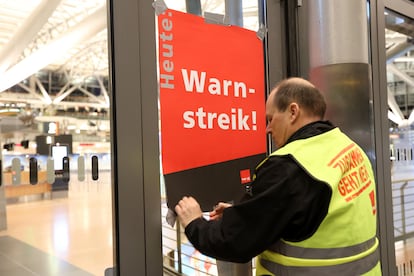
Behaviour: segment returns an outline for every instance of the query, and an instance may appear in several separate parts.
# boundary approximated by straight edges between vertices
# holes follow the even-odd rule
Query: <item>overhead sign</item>
[[[215,184],[211,181],[220,182],[222,172],[229,174],[229,168],[237,173],[237,184],[221,183],[221,185],[236,185],[240,189],[242,183],[249,183],[251,167],[256,165],[257,159],[261,159],[266,152],[264,66],[263,45],[255,32],[235,26],[226,26],[206,23],[201,17],[168,9],[158,17],[160,110],[161,110],[161,141],[163,173],[166,177],[167,195],[170,200],[172,194],[190,194],[197,193],[200,179],[206,177],[210,180],[209,189]],[[255,160],[240,162],[241,159],[253,156]],[[221,164],[226,164],[225,168],[216,167]],[[237,167],[231,166],[232,162],[237,162]],[[212,167],[217,177],[212,176]]]

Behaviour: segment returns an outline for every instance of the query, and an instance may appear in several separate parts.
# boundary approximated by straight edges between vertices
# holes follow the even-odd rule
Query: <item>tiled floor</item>
[[[87,181],[79,183],[75,181],[76,177],[71,178],[68,197],[55,197],[38,200],[22,201],[7,205],[7,230],[0,232],[0,275],[14,276],[37,275],[45,276],[50,275],[96,275],[103,276],[108,268],[113,267],[112,230],[112,201],[111,197],[110,176],[108,172],[107,178],[101,174],[100,181]]]
[[[72,276],[86,276],[93,275],[77,267],[54,256],[45,253],[27,244],[9,236],[0,236],[0,275],[15,276],[51,275]]]

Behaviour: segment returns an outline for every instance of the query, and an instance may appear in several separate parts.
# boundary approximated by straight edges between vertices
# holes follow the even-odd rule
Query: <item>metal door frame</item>
[[[371,61],[372,66],[373,102],[375,138],[376,174],[378,186],[377,191],[379,226],[379,232],[381,259],[382,270],[384,275],[397,275],[397,270],[396,266],[393,222],[392,195],[389,147],[389,134],[387,110],[388,111],[386,72],[385,35],[384,1],[380,0],[371,1],[370,27]]]
[[[131,1],[127,0],[108,1],[108,5],[109,24],[108,22],[110,61],[110,76],[112,92],[111,117],[112,143],[114,227],[114,242],[115,270],[117,275],[162,275],[163,268],[162,259],[160,178],[158,118],[158,93],[156,56],[155,17],[152,1],[144,0]]]

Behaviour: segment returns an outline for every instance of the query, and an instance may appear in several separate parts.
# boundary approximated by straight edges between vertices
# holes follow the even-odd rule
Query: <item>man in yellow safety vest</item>
[[[198,202],[192,196],[182,198],[176,206],[175,210],[189,240],[201,253],[222,260],[233,262],[247,262],[257,255],[256,275],[381,275],[378,242],[376,235],[376,184],[370,161],[362,149],[346,135],[328,121],[323,120],[326,108],[325,100],[319,90],[309,82],[300,78],[290,78],[279,82],[271,92],[266,103],[267,133],[271,135],[277,149],[257,166],[250,190],[238,204],[219,203],[210,214],[210,220],[204,219]]]

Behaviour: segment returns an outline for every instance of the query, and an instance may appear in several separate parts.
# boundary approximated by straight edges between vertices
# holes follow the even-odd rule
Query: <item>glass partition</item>
[[[396,262],[398,269],[399,275],[411,275],[414,271],[412,264],[414,257],[413,245],[414,229],[414,164],[413,155],[414,133],[414,46],[414,21],[411,19],[390,10],[385,10],[387,75],[389,132],[390,138],[390,149],[392,188],[392,193]]]
[[[0,75],[7,75],[12,82],[0,92],[0,141],[1,145],[0,228],[0,275],[103,275],[113,267],[113,239],[111,160],[108,77],[108,64],[106,22],[106,0],[87,1],[48,1],[46,7],[41,5],[47,1],[25,1],[4,2],[0,4],[0,17],[11,22],[8,34],[3,28],[0,50],[7,51],[13,48],[18,52],[9,51],[8,56],[13,61],[6,66],[2,57]]]
[[[182,229],[176,223],[172,226],[166,219],[172,214],[167,205],[166,191],[163,176],[161,180],[162,214],[162,236],[164,267],[166,270],[185,275],[218,275],[219,270],[230,269],[225,263],[218,266],[216,260],[203,255],[199,252],[187,241]],[[226,1],[222,0],[212,1],[185,1],[165,0],[167,8],[174,10],[199,16],[213,24],[236,25],[255,32],[259,31],[259,14],[258,1]],[[168,85],[168,79],[164,76],[159,79],[164,85]],[[250,272],[244,271],[242,275],[249,275],[255,269],[249,265]],[[220,66],[220,59],[211,55],[212,59],[217,58],[217,66]],[[166,33],[162,38],[159,33],[158,38],[165,39]],[[243,47],[243,45],[236,45],[233,47]],[[166,45],[164,50],[172,46]]]

